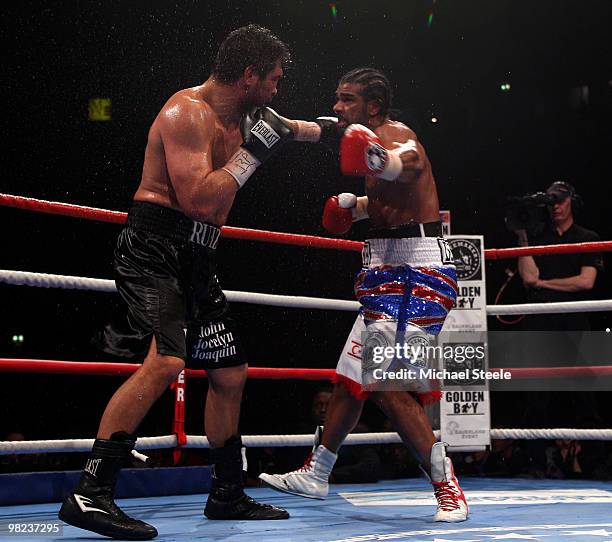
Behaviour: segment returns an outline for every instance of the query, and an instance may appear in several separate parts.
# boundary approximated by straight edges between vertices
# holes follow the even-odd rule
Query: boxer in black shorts
[[[100,345],[103,350],[111,354],[127,357],[144,357],[154,335],[158,354],[186,359],[189,368],[216,369],[241,365],[246,362],[240,350],[234,322],[229,313],[229,307],[216,276],[216,249],[220,236],[220,228],[212,224],[192,220],[176,210],[150,203],[135,201],[129,214],[126,227],[120,234],[115,252],[115,280],[117,288],[127,307],[117,320],[107,327]]]
[[[134,433],[151,406],[183,370],[185,363],[207,369],[209,386],[205,412],[205,430],[211,446],[213,482],[204,512],[209,519],[287,519],[287,511],[251,500],[243,491],[241,445],[238,428],[242,392],[247,374],[247,366],[238,344],[235,328],[215,274],[215,249],[237,192],[259,166],[287,139],[300,139],[299,121],[284,119],[263,105],[273,100],[289,54],[286,45],[266,29],[252,24],[230,33],[220,46],[211,76],[201,85],[179,91],[166,102],[149,130],[141,181],[126,225],[120,235],[115,253],[116,284],[126,308],[124,316],[105,329],[103,345],[106,351],[129,357],[144,358],[142,366],[115,392],[103,414],[95,442],[79,483],[65,499],[58,517],[73,525],[119,539],[149,539],[158,535],[155,527],[126,516],[113,501],[118,472],[129,457],[136,441]]]

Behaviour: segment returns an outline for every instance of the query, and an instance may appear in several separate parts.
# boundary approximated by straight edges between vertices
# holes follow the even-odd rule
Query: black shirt
[[[600,253],[575,253],[573,254],[559,254],[547,256],[534,256],[535,263],[539,269],[539,279],[544,280],[559,278],[565,278],[579,275],[583,266],[595,267],[599,271],[603,271],[603,260]],[[564,244],[601,241],[599,235],[595,232],[582,227],[574,223],[570,228],[560,236],[554,227],[549,228],[531,238],[529,242],[531,246]],[[589,299],[589,291],[569,292],[562,292],[543,288],[537,289],[529,288],[528,293],[529,301],[540,302],[572,301]]]

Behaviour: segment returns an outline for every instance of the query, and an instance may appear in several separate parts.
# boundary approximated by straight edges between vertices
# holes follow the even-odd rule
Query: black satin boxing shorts
[[[228,304],[216,277],[215,254],[220,235],[220,227],[195,221],[175,210],[151,203],[134,202],[125,227],[119,235],[114,255],[115,282],[121,299],[121,309],[104,331],[94,342],[107,353],[130,358],[145,358],[153,335],[156,341],[159,354],[179,357],[186,361],[187,367],[209,369],[235,366],[245,363],[236,332],[236,324],[229,314]]]

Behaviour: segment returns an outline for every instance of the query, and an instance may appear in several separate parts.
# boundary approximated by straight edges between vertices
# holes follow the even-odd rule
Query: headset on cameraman
[[[572,213],[579,212],[582,208],[584,204],[582,197],[578,194],[573,186],[569,183],[565,181],[554,181],[548,188],[546,191],[548,193],[556,187],[561,188],[563,191],[568,193],[568,195],[571,199],[572,209]]]

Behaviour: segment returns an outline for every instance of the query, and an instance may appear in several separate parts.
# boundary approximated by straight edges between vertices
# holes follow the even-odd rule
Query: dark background
[[[252,22],[267,26],[291,46],[294,61],[272,106],[286,116],[307,119],[331,113],[337,79],[347,70],[365,64],[384,69],[393,83],[398,116],[418,133],[433,163],[443,209],[451,209],[453,233],[484,234],[486,247],[513,246],[514,240],[502,223],[506,197],[545,189],[555,178],[571,181],[587,203],[577,221],[610,240],[610,128],[612,101],[612,1],[449,0],[427,1],[337,1],[336,19],[327,0],[258,1],[254,2],[29,2],[4,7],[2,150],[0,188],[2,192],[126,211],[139,180],[148,127],[170,94],[206,80],[219,43],[231,29]],[[334,157],[316,145],[294,144],[266,163],[239,194],[228,224],[289,232],[325,235],[319,221],[325,197],[343,191],[364,192],[360,180],[338,178]],[[0,285],[0,351],[4,356],[75,360],[99,359],[89,345],[90,336],[108,320],[115,295]],[[111,278],[111,259],[118,226],[2,208],[0,212],[2,268],[105,278]],[[227,289],[351,299],[352,277],[359,264],[359,254],[226,240],[220,248],[220,282]],[[108,377],[15,375],[2,373],[0,432],[22,430],[28,438],[93,436],[103,407],[120,380]],[[234,305],[252,366],[334,367],[354,314]],[[249,382],[245,398],[243,433],[291,431],[288,420],[306,418],[315,384]],[[173,400],[167,393],[144,423],[141,434],[168,434]],[[190,383],[187,432],[202,433],[201,398],[205,383]],[[487,263],[488,298],[491,304],[513,261]],[[88,100],[95,97],[112,98],[112,122],[88,121]],[[522,288],[515,278],[503,302],[524,302]],[[604,273],[598,280],[597,297],[612,297]],[[610,326],[608,315],[598,314],[592,320],[595,330]],[[359,224],[349,237],[363,238],[366,226]],[[11,343],[15,332],[26,336],[22,346]],[[505,82],[512,84],[510,93],[499,90]],[[499,330],[500,324],[492,318],[489,326]]]

